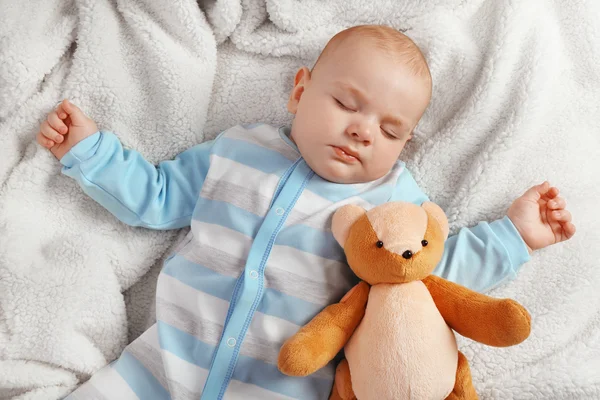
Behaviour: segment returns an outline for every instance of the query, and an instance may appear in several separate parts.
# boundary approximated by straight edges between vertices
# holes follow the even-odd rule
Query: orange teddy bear
[[[522,306],[510,299],[495,299],[431,274],[441,259],[448,234],[448,221],[442,209],[434,203],[426,202],[422,206],[401,202],[390,202],[368,211],[353,205],[344,206],[333,215],[332,230],[335,238],[344,248],[349,266],[362,281],[347,293],[339,303],[328,306],[311,321],[285,342],[279,354],[278,367],[285,375],[306,376],[325,366],[344,348],[346,358],[338,365],[331,399],[391,400],[412,399],[477,399],[467,360],[458,350],[453,330],[471,339],[488,345],[501,347],[518,344],[530,336],[530,315]]]

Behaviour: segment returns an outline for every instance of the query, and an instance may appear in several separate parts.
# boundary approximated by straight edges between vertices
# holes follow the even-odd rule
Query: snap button
[[[234,347],[236,344],[236,339],[232,337],[231,337],[226,341],[228,342],[226,342],[229,347]]]
[[[284,214],[285,210],[283,208],[279,207],[275,209],[276,213],[276,214],[280,216]]]
[[[250,270],[250,277],[253,279],[257,279],[258,277],[258,272],[256,270],[252,270],[251,272]]]

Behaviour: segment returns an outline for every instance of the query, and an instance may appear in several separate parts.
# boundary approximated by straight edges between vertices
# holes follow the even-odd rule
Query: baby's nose
[[[357,124],[352,127],[350,131],[351,135],[354,139],[362,142],[365,144],[371,144],[373,135],[371,127],[367,124]]]

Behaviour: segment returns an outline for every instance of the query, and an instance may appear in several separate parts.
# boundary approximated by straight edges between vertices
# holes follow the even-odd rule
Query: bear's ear
[[[337,210],[334,214],[332,222],[332,232],[336,240],[343,248],[348,237],[351,226],[362,216],[367,212],[364,209],[355,205],[346,205]]]
[[[439,224],[445,239],[447,239],[449,232],[449,226],[448,222],[447,217],[442,209],[436,204],[432,202],[423,202],[422,207],[427,213],[429,217],[433,217]]]

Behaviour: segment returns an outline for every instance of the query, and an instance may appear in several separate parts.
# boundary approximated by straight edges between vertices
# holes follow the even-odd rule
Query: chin
[[[322,178],[331,182],[341,184],[348,184],[357,183],[361,181],[343,166],[335,166],[330,166],[323,168],[319,171],[315,170],[316,173]]]

